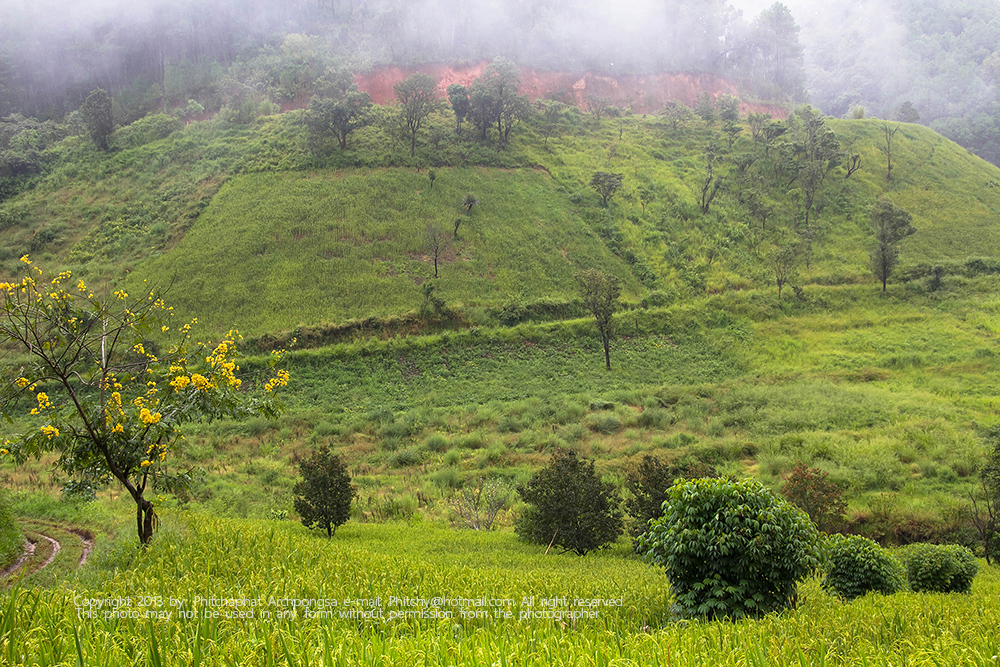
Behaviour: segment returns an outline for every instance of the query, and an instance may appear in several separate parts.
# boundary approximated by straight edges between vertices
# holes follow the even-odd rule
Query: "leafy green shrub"
[[[950,592],[967,593],[971,592],[972,582],[978,571],[978,565],[973,554],[968,548],[958,545],[940,545],[921,543],[907,546],[901,554],[910,589],[915,592]]]
[[[807,468],[806,464],[799,462],[795,469],[786,476],[781,492],[785,498],[807,513],[820,530],[826,532],[835,532],[842,526],[846,514],[847,504],[843,497],[843,492],[839,485],[827,480],[827,472],[814,468]]]
[[[819,565],[818,533],[805,514],[767,489],[758,480],[697,479],[675,483],[668,492],[664,516],[652,522],[648,531],[639,538],[639,550],[648,560],[665,568],[679,613],[686,616],[715,618],[756,616],[792,606],[797,596],[797,583]]]
[[[827,573],[822,584],[824,589],[832,592],[849,601],[873,591],[888,595],[906,589],[905,574],[902,566],[896,558],[873,541],[861,536],[845,536],[837,534],[828,538],[825,545],[827,566]]]
[[[595,471],[593,461],[581,460],[574,451],[557,450],[548,466],[536,472],[528,482],[517,489],[519,494],[527,506],[518,518],[515,531],[523,539],[538,544],[552,544],[584,556],[589,551],[600,548],[615,540],[622,531],[622,514],[619,508],[620,499],[617,490],[611,483],[603,483]]]
[[[357,492],[351,481],[347,468],[338,455],[331,452],[328,447],[324,446],[310,458],[300,463],[300,470],[303,479],[293,487],[295,511],[300,515],[302,524],[309,528],[316,527],[327,531],[329,539],[338,526],[346,522],[350,515],[350,505]]]
[[[9,502],[6,492],[0,489],[0,570],[21,555],[24,544],[24,539],[10,509]]]

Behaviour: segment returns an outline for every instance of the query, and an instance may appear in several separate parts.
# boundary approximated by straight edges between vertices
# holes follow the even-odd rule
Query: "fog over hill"
[[[669,73],[710,74],[739,84],[743,95],[761,100],[808,101],[832,116],[860,115],[894,118],[903,102],[911,102],[921,121],[994,163],[1000,161],[1000,130],[996,83],[1000,75],[1000,1],[968,0],[959,4],[942,0],[861,0],[845,3],[788,0],[785,4],[761,0],[626,0],[617,3],[520,0],[488,5],[451,0],[298,0],[276,3],[259,0],[221,0],[203,4],[188,0],[96,0],[87,2],[17,0],[0,5],[0,116],[13,112],[54,119],[78,108],[88,93],[99,85],[115,94],[127,122],[153,109],[198,99],[210,108],[224,103],[221,80],[227,76],[264,94],[267,82],[245,76],[252,62],[298,58],[282,45],[289,33],[309,37],[310,50],[349,61],[361,72],[374,65],[416,66],[431,63],[466,65],[503,56],[535,71],[584,72],[611,78]]]

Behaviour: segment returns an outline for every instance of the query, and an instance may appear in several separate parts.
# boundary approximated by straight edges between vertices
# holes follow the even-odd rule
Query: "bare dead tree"
[[[495,477],[478,480],[476,485],[463,487],[456,495],[449,499],[448,503],[459,516],[463,524],[475,530],[490,530],[499,512],[505,508],[513,492],[513,486],[506,479]]]
[[[883,121],[882,128],[885,141],[885,145],[882,149],[886,155],[887,161],[887,182],[891,182],[891,174],[893,167],[891,158],[892,148],[892,143],[894,136],[900,128],[899,122],[894,127],[887,121]]]
[[[428,249],[433,257],[434,269],[434,279],[438,278],[438,270],[440,257],[444,249],[446,241],[444,236],[436,226],[428,224],[425,231],[425,236]]]

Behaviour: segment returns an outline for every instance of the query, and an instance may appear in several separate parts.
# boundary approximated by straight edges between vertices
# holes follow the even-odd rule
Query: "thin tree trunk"
[[[606,363],[606,370],[610,372],[611,368],[609,350],[609,338],[607,334],[603,334],[602,337]]]

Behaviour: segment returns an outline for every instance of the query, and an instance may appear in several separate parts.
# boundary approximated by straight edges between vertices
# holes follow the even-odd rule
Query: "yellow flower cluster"
[[[213,368],[218,368],[226,383],[229,386],[237,388],[241,385],[241,380],[235,377],[235,372],[240,369],[233,360],[227,358],[231,351],[235,349],[233,340],[224,340],[218,344],[211,354],[206,357],[206,362]],[[236,333],[235,331],[231,331],[230,336]]]
[[[206,391],[214,387],[214,384],[207,378],[199,374],[195,373],[191,375],[190,380],[195,389]]]
[[[171,380],[170,385],[175,388],[175,392],[185,388],[190,384],[191,378],[184,375],[180,375],[175,377]]]
[[[287,386],[290,376],[289,372],[284,369],[278,369],[275,376],[265,384],[265,391],[270,392],[276,389],[274,388]]]
[[[147,459],[141,462],[141,467],[147,467],[152,465],[154,459],[158,456],[160,463],[165,460],[167,452],[167,445],[163,444],[151,443],[147,449]]]
[[[31,383],[27,378],[23,377],[19,377],[14,381],[17,387],[22,389],[29,386]]]
[[[58,274],[57,277],[52,280],[51,283],[54,286],[59,286],[63,280],[70,280],[72,275],[70,271],[63,271]]]
[[[153,413],[147,408],[141,408],[139,416],[141,421],[147,426],[155,424],[159,422],[162,416],[160,412]]]
[[[46,393],[40,392],[36,395],[38,406],[30,411],[30,414],[35,415],[40,414],[43,410],[53,407]]]
[[[40,430],[51,440],[52,439],[59,436],[59,430],[55,427],[50,425],[42,426]]]

